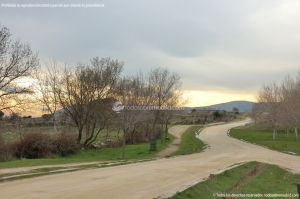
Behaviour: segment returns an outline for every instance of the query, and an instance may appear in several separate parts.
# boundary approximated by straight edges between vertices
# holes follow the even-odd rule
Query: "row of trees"
[[[293,129],[296,139],[298,138],[298,129],[300,125],[300,72],[295,78],[288,76],[279,84],[271,83],[273,84],[263,86],[259,93],[258,98],[258,104],[253,108],[252,116],[256,122],[260,122],[268,124],[273,130],[273,139],[276,139],[276,135],[278,130],[284,129],[287,134]]]
[[[48,112],[53,115],[54,128],[56,128],[56,116],[62,111],[74,124],[77,128],[78,132],[78,143],[83,143],[83,147],[88,147],[94,142],[101,131],[109,126],[120,128],[124,135],[123,143],[125,144],[139,129],[142,129],[151,143],[152,150],[155,150],[155,141],[157,135],[166,134],[170,117],[174,111],[170,110],[158,110],[146,111],[142,109],[137,109],[133,110],[125,109],[118,114],[111,109],[114,102],[119,101],[126,106],[135,106],[144,107],[153,106],[160,107],[167,106],[174,107],[179,104],[180,94],[179,90],[180,86],[180,78],[178,75],[161,68],[154,69],[147,74],[140,74],[133,76],[121,76],[123,63],[109,58],[96,58],[91,59],[90,64],[78,64],[74,70],[72,67],[66,67],[63,71],[59,71],[57,65],[53,64],[41,75],[37,79],[39,80],[36,88],[39,101],[46,107]]]
[[[146,74],[140,74],[133,76],[126,76],[122,75],[123,63],[117,60],[109,58],[102,58],[96,57],[91,59],[89,63],[61,67],[55,61],[51,61],[46,67],[39,67],[39,62],[37,54],[32,51],[29,45],[12,40],[10,32],[6,27],[1,27],[0,33],[0,110],[5,111],[9,110],[13,111],[30,107],[30,101],[34,106],[41,105],[48,114],[52,115],[54,129],[57,130],[56,120],[62,115],[65,115],[68,119],[77,129],[77,141],[84,147],[89,147],[94,142],[101,131],[105,128],[112,127],[116,127],[124,133],[123,146],[134,135],[140,131],[144,131],[151,145],[151,149],[155,151],[155,141],[158,135],[166,134],[172,111],[166,111],[156,110],[149,111],[141,110],[129,110],[125,109],[119,113],[112,111],[112,106],[114,102],[118,100],[124,105],[147,106],[178,106],[180,97],[180,77],[176,74],[172,73],[167,70],[160,68],[155,69]],[[31,76],[37,81],[31,89],[21,87],[18,81]]]

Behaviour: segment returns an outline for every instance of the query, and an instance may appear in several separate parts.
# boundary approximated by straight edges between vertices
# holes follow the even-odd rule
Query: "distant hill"
[[[193,109],[202,110],[218,110],[233,111],[231,110],[235,107],[238,108],[240,112],[251,112],[253,107],[255,104],[254,102],[246,101],[233,101],[229,102],[223,103],[207,106],[199,107],[190,107],[186,109],[189,110]]]

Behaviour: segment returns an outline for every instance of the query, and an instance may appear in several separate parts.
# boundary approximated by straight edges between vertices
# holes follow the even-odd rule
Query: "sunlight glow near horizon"
[[[228,102],[231,101],[242,101],[242,100],[255,102],[256,100],[256,93],[252,93],[240,92],[229,90],[219,90],[213,89],[215,90],[184,90],[182,91],[183,95],[184,106],[194,107],[199,106],[206,106],[211,105]],[[37,82],[38,81],[32,78],[23,78],[19,81],[17,81],[17,85],[24,87],[29,87],[34,86]]]
[[[255,102],[256,100],[256,93],[246,92],[240,92],[231,90],[217,89],[214,89],[210,90],[184,90],[182,91],[183,95],[183,106],[192,107],[196,107],[212,105],[222,103],[233,101],[250,101]],[[29,87],[34,86],[34,85],[38,81],[32,78],[22,78],[22,79],[16,82],[19,86],[25,87]],[[40,110],[36,110],[32,109],[26,111],[21,114],[24,115],[31,115],[35,117],[39,116],[44,112]]]
[[[184,91],[183,92],[183,98],[188,102],[184,105],[190,107],[202,106],[206,106],[221,103],[232,101],[254,101],[255,103],[256,99],[255,94],[247,93],[236,93],[232,91],[221,91],[213,90],[209,91],[191,90],[186,90]]]

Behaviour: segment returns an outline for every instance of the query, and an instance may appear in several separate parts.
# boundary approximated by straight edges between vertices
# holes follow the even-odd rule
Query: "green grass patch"
[[[247,126],[249,127],[244,127],[231,129],[230,133],[230,137],[231,136],[235,138],[244,140],[249,142],[268,147],[268,148],[283,152],[291,152],[300,155],[300,138],[296,139],[294,134],[290,132],[289,134],[283,131],[278,131],[277,135],[275,140],[272,139],[272,131],[271,129],[254,126]]]
[[[58,157],[42,159],[30,159],[14,160],[0,163],[0,168],[11,168],[16,167],[35,166],[44,165],[65,164],[70,163],[89,162],[96,161],[117,160],[121,160],[122,147],[118,147],[116,148],[107,148],[95,150],[83,150],[76,154],[63,157]],[[170,139],[164,142],[157,140],[157,152],[149,152],[149,143],[144,143],[132,145],[127,145],[125,149],[125,160],[153,158],[155,155],[157,153],[168,146],[172,142],[174,138],[172,135],[168,135]]]
[[[185,155],[200,152],[203,150],[205,145],[200,139],[196,138],[195,133],[202,128],[200,127],[202,126],[191,126],[184,132],[181,138],[181,142],[178,151],[175,152],[174,155]]]
[[[222,173],[211,177],[207,180],[199,183],[192,187],[171,197],[173,199],[184,199],[199,198],[203,199],[222,198],[231,198],[229,197],[217,197],[217,193],[227,194],[268,194],[266,193],[275,194],[297,194],[297,183],[300,182],[300,175],[291,173],[277,166],[255,162],[250,162],[237,167],[226,171]],[[275,198],[273,197],[265,197],[265,195],[256,198]],[[279,199],[284,197],[275,197]]]

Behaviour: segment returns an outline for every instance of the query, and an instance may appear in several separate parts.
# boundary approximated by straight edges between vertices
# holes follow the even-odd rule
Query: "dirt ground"
[[[181,141],[181,137],[184,132],[191,126],[187,125],[176,125],[178,126],[174,126],[169,129],[169,133],[175,137],[171,144],[165,149],[161,151],[156,155],[159,157],[165,157],[170,155],[177,151],[179,147]]]
[[[1,198],[28,198],[32,199],[37,198],[57,198],[55,199],[64,198],[112,198],[153,198],[169,196],[207,178],[210,174],[217,173],[231,166],[242,162],[253,161],[257,161],[279,165],[294,172],[300,173],[300,157],[277,152],[228,137],[227,133],[230,128],[243,125],[249,122],[249,119],[241,122],[236,122],[208,127],[201,132],[199,136],[209,147],[203,152],[185,156],[180,156],[172,158],[165,158],[153,161],[120,166],[78,171],[69,173],[65,173],[1,183],[0,188]]]
[[[98,160],[97,162],[93,162],[79,163],[61,164],[46,165],[38,166],[30,166],[24,167],[10,168],[0,169],[0,175],[7,174],[22,172],[26,172],[31,171],[37,169],[47,168],[60,167],[66,167],[64,168],[73,167],[87,165],[97,164],[98,163],[102,163],[106,161],[99,162]]]

